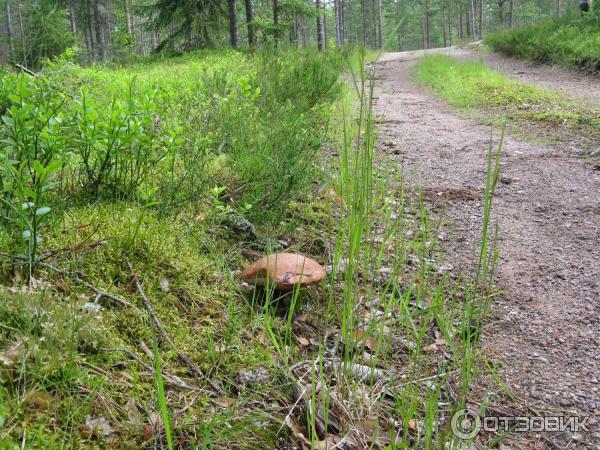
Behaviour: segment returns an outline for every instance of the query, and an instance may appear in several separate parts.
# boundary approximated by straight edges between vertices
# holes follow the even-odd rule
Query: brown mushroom
[[[317,262],[300,254],[286,253],[277,253],[262,258],[251,265],[244,270],[241,275],[243,280],[251,284],[258,286],[264,286],[268,279],[269,284],[273,283],[276,289],[283,290],[291,290],[297,285],[306,286],[314,284],[318,282],[326,276],[324,268]]]

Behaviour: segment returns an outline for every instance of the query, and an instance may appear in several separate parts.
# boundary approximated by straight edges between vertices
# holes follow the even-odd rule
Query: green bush
[[[597,17],[592,14],[587,17],[574,19],[570,17],[552,20],[538,24],[507,30],[487,36],[486,42],[493,50],[501,52],[509,56],[570,67],[575,67],[594,72],[600,71],[600,23]]]
[[[105,192],[109,197],[126,198],[133,198],[137,190],[159,166],[164,159],[173,157],[174,147],[178,141],[177,130],[162,131],[158,118],[160,111],[156,98],[156,91],[148,89],[142,90],[136,89],[132,80],[127,90],[119,95],[114,95],[110,103],[98,105],[86,87],[82,88],[80,98],[76,102],[74,122],[76,130],[73,151],[77,157],[84,186],[91,189],[95,197]]]
[[[65,98],[41,82],[33,82],[22,76],[16,77],[3,77],[1,90],[7,94],[4,99],[5,109],[0,127],[2,142],[0,149],[0,224],[13,229],[19,235],[14,237],[18,244],[11,247],[24,255],[31,265],[42,239],[41,229],[48,223],[48,218],[56,199],[51,193],[57,189],[55,176],[64,163],[65,129],[62,112]]]

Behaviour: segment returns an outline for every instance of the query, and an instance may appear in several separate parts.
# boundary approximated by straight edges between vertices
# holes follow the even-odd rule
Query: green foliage
[[[157,50],[159,51],[166,47],[174,47],[180,45],[183,49],[188,50],[200,48],[213,47],[214,43],[211,31],[214,31],[214,25],[224,13],[224,3],[213,0],[159,0],[143,8],[148,15],[150,21],[155,29],[159,30],[163,29],[168,30],[168,35],[162,42]]]
[[[251,59],[225,52],[211,54],[203,53],[167,63],[141,64],[128,69],[82,68],[71,63],[50,64],[41,77],[5,74],[2,79],[0,98],[5,107],[0,130],[4,143],[0,156],[0,199],[3,224],[14,242],[20,243],[12,253],[24,253],[32,266],[42,240],[43,229],[51,224],[49,214],[65,195],[91,202],[101,199],[133,200],[160,208],[163,213],[176,212],[182,203],[210,198],[209,185],[219,184],[226,192],[219,196],[225,206],[257,222],[274,221],[283,214],[287,199],[311,177],[315,154],[324,144],[329,111],[327,104],[339,94],[338,76],[341,70],[340,55],[332,53],[265,54]],[[59,82],[65,90],[56,89]],[[149,220],[143,213],[140,220]]]
[[[42,228],[48,224],[48,214],[52,209],[52,191],[57,188],[56,175],[62,166],[64,154],[63,149],[65,144],[63,118],[61,112],[65,99],[42,83],[34,83],[22,76],[14,78],[4,77],[2,81],[2,90],[8,94],[4,99],[7,105],[0,128],[3,138],[0,153],[0,198],[1,224],[15,229],[19,235],[15,240],[21,240],[21,244],[16,247],[24,253],[31,267],[42,239]]]
[[[160,162],[167,158],[174,159],[173,151],[178,142],[179,129],[162,131],[159,123],[160,113],[156,98],[156,90],[148,89],[140,91],[135,88],[135,79],[131,79],[127,90],[119,95],[115,94],[108,104],[97,103],[86,87],[82,87],[80,99],[76,100],[75,121],[76,135],[73,141],[75,154],[81,163],[81,177],[84,185],[92,190],[95,196],[106,194],[120,198],[131,198],[146,179],[160,167]]]
[[[551,20],[537,24],[513,29],[508,29],[486,37],[486,42],[492,49],[511,56],[570,67],[575,67],[594,72],[600,71],[600,22],[597,16],[591,14],[586,17],[574,19],[569,17]]]

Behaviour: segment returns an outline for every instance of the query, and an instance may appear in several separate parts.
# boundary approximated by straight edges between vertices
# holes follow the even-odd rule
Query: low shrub
[[[600,22],[598,16],[590,15],[583,18],[575,18],[569,16],[519,28],[505,30],[486,36],[486,43],[494,50],[511,56],[570,67],[576,67],[587,71],[596,72],[600,71]]]

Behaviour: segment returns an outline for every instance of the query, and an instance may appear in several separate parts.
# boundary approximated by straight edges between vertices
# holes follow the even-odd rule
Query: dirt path
[[[494,214],[500,226],[501,237],[500,244],[501,260],[497,281],[506,293],[492,305],[492,313],[497,319],[485,329],[483,340],[484,351],[494,359],[507,362],[499,372],[517,399],[517,407],[538,407],[543,411],[590,417],[591,433],[559,434],[541,437],[530,434],[517,436],[513,448],[531,448],[534,440],[540,440],[536,448],[551,448],[550,440],[559,448],[600,448],[598,421],[600,415],[600,168],[543,144],[525,142],[509,136],[505,142],[502,158],[502,174],[495,201]],[[480,234],[486,155],[490,133],[490,128],[466,118],[415,85],[411,77],[411,68],[424,52],[386,53],[379,63],[376,110],[383,118],[379,148],[397,159],[407,173],[413,172],[430,197],[440,199],[436,206],[442,206],[447,219],[442,244],[448,253],[448,261],[456,268],[471,266]],[[552,69],[538,67],[534,80],[545,77],[552,81]],[[452,49],[444,51],[457,56],[470,56],[467,50]],[[591,79],[585,78],[580,88],[588,90]],[[570,80],[569,89],[575,89],[576,80]]]

